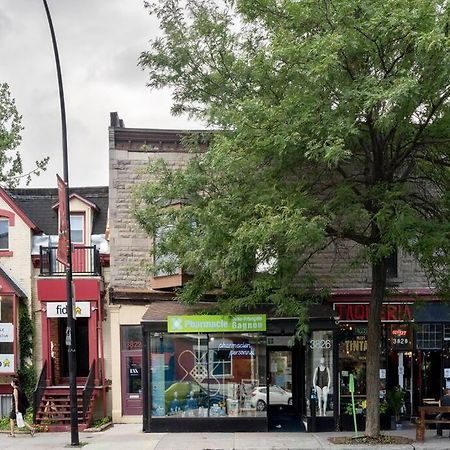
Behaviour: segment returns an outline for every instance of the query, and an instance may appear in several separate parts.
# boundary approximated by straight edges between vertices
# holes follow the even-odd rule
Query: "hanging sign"
[[[62,180],[57,174],[58,198],[59,224],[58,225],[58,237],[59,235],[58,243],[56,259],[62,264],[67,267],[69,266],[68,255],[69,238],[68,231],[68,219],[66,213],[67,185],[64,180]]]
[[[391,350],[402,351],[409,351],[413,349],[412,344],[412,336],[411,327],[407,324],[400,324],[396,325],[390,325],[389,330],[389,342]]]
[[[249,314],[247,315],[236,315],[232,316],[222,315],[189,315],[167,316],[168,333],[182,333],[205,332],[259,332],[266,331],[266,314]]]
[[[0,323],[0,342],[10,342],[8,343],[14,342],[14,325],[11,323]]]
[[[3,373],[13,373],[15,372],[14,359],[14,354],[0,354],[0,374]]]
[[[47,317],[50,318],[67,317],[67,302],[47,302]],[[91,313],[90,302],[76,302],[74,310],[75,308],[76,317],[90,317]]]

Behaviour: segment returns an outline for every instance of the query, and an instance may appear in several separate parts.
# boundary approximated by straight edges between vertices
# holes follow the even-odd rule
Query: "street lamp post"
[[[76,380],[76,333],[73,303],[72,280],[72,249],[70,225],[69,184],[67,140],[67,132],[63,86],[61,70],[56,38],[48,5],[46,0],[43,0],[51,35],[54,52],[57,74],[59,90],[62,132],[63,161],[64,181],[66,185],[65,194],[65,211],[68,246],[67,251],[66,279],[67,289],[67,317],[66,344],[68,348],[69,381],[70,389],[70,408],[71,430],[71,446],[79,446],[78,417],[77,385]]]

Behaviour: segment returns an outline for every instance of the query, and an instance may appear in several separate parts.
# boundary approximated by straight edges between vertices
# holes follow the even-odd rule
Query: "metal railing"
[[[36,423],[36,419],[38,410],[47,385],[47,361],[44,361],[42,369],[39,377],[37,381],[35,389],[33,395],[33,423]]]
[[[88,418],[86,417],[89,405],[95,386],[95,359],[90,368],[90,370],[84,386],[82,394],[83,412],[83,418],[86,419]]]
[[[74,246],[72,249],[72,273],[75,275],[79,274],[90,275],[101,275],[100,251],[95,245],[93,246]],[[61,276],[66,274],[65,267],[56,259],[57,251],[57,246],[47,247],[40,246],[40,276]]]

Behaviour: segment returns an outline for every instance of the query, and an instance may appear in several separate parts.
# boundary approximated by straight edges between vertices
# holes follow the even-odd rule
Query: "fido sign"
[[[47,318],[58,318],[67,317],[67,306],[66,302],[47,302]],[[75,311],[76,317],[90,317],[91,310],[90,306],[90,302],[76,302],[75,307]]]

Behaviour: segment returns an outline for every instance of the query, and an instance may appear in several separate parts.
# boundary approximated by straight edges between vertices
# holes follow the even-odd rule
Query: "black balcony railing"
[[[101,275],[100,253],[98,248],[95,246],[75,246],[72,250],[72,269],[73,275]],[[65,267],[56,259],[57,247],[46,247],[40,246],[40,276],[57,276],[66,274]]]

